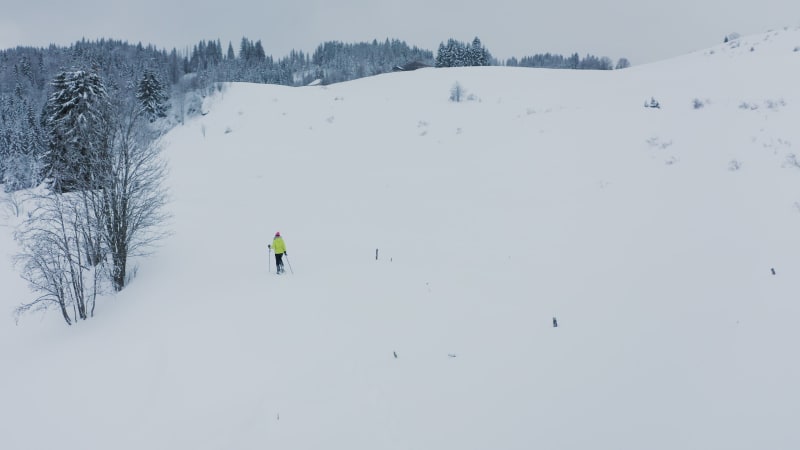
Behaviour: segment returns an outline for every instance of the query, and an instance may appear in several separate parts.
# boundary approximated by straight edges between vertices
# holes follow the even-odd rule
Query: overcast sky
[[[493,56],[503,59],[548,52],[566,54],[574,52],[610,57],[613,61],[626,56],[634,65],[677,56],[720,43],[726,34],[737,32],[743,35],[766,32],[771,29],[800,26],[800,0],[487,0],[483,1],[467,0],[310,0],[298,1],[244,0],[208,1],[140,0],[123,4],[106,0],[72,0],[63,4],[49,0],[6,1],[0,16],[0,49],[22,46],[68,45],[84,37],[92,41],[104,37],[148,44],[167,49],[191,47],[201,40],[221,40],[225,48],[232,41],[236,52],[242,36],[261,41],[267,53],[279,59],[293,49],[311,52],[323,41],[358,42],[396,38],[435,52],[439,43],[451,37],[461,41],[471,41],[477,35]]]

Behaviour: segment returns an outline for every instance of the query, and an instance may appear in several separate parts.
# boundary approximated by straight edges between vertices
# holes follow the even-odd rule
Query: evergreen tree
[[[454,39],[450,39],[448,46],[451,47],[452,59],[451,67],[463,67],[468,66],[468,52],[466,44],[463,43]]]
[[[239,58],[243,61],[248,61],[251,59],[253,43],[245,37],[243,37],[240,44]]]
[[[479,66],[487,66],[491,64],[491,56],[487,50],[483,47],[479,38],[476,36],[471,45],[453,39],[449,39],[446,45],[440,43],[439,49],[436,58],[436,67],[456,67]]]
[[[573,53],[567,60],[567,68],[574,69],[578,69],[580,65],[580,58],[578,54],[579,53]]]
[[[53,92],[45,106],[44,125],[47,131],[47,143],[48,149],[44,156],[43,177],[48,180],[49,187],[57,193],[90,188],[95,185],[99,176],[104,154],[107,150],[106,134],[107,130],[106,116],[109,104],[106,89],[99,75],[93,71],[78,70],[60,72],[52,82]]]
[[[439,46],[435,60],[435,67],[447,67],[448,60],[447,55],[448,51],[443,42],[440,42]]]
[[[149,70],[146,70],[138,85],[136,96],[150,122],[152,122],[159,118],[166,117],[167,103],[166,105],[167,98],[164,87],[156,75],[156,74]]]
[[[473,41],[471,46],[469,49],[469,66],[488,66],[490,57],[488,53],[481,43],[480,39],[476,36]]]
[[[255,58],[259,61],[263,61],[266,59],[266,55],[263,47],[260,40],[256,42],[253,50],[253,54]]]
[[[35,186],[39,181],[39,157],[42,153],[41,135],[42,134],[33,109],[27,104],[27,100],[23,100],[14,126],[0,132],[0,177],[6,191],[10,192]]]

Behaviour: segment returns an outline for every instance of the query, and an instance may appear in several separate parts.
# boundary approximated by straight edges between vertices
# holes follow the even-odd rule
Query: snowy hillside
[[[153,257],[140,262],[136,280],[121,294],[100,300],[95,318],[67,328],[57,313],[25,316],[16,326],[10,311],[30,294],[12,267],[14,215],[0,215],[0,309],[8,312],[0,324],[0,448],[11,449],[487,449],[800,449],[800,362],[797,357],[800,263],[800,83],[800,29],[748,37],[669,61],[610,72],[540,70],[498,67],[422,70],[378,76],[337,85],[300,88],[231,84],[206,102],[206,113],[166,136],[173,234]],[[268,273],[267,245],[277,230],[285,237],[293,275]],[[461,103],[448,100],[456,82],[467,94]],[[653,98],[661,108],[644,108]]]

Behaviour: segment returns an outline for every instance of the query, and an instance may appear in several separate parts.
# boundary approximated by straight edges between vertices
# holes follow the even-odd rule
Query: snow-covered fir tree
[[[491,65],[491,55],[485,48],[478,37],[475,37],[470,45],[452,38],[448,40],[447,44],[440,44],[436,59],[436,67],[455,67],[484,66]]]
[[[483,46],[479,38],[476,36],[473,40],[471,45],[469,49],[469,66],[486,66],[490,65],[491,57],[488,52]]]
[[[109,101],[105,86],[97,73],[85,70],[61,71],[52,82],[53,92],[45,106],[45,126],[48,137],[47,145],[48,149],[43,158],[43,178],[47,179],[50,188],[56,192],[65,192],[90,187],[98,176],[104,154],[107,150],[107,117]]]
[[[448,50],[444,43],[440,42],[435,59],[435,67],[447,67],[448,57]]]
[[[154,72],[146,70],[138,85],[136,96],[150,122],[152,122],[159,118],[165,117],[168,106],[165,88]]]
[[[35,186],[39,181],[40,159],[43,149],[41,139],[42,133],[36,115],[26,99],[22,99],[20,106],[17,110],[16,115],[10,115],[15,119],[4,127],[0,127],[0,181],[6,191],[10,192]]]

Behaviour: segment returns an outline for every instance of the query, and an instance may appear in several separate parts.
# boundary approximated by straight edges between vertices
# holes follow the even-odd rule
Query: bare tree
[[[139,105],[118,105],[113,121],[110,157],[107,163],[103,188],[94,193],[100,197],[92,199],[97,212],[95,216],[102,219],[97,223],[100,234],[111,259],[110,276],[114,290],[119,291],[126,285],[127,264],[129,257],[145,255],[158,240],[162,239],[167,233],[164,227],[169,216],[164,209],[167,202],[167,195],[163,185],[167,170],[165,162],[160,158],[160,147],[155,133],[148,125],[147,115]]]
[[[454,102],[460,102],[464,96],[465,92],[464,88],[457,81],[451,88],[450,93],[450,100]]]
[[[30,310],[43,310],[56,304],[68,325],[92,316],[99,287],[97,276],[97,267],[84,263],[86,245],[85,241],[86,231],[92,224],[84,214],[84,202],[79,194],[71,194],[49,194],[35,197],[31,200],[36,205],[15,236],[22,248],[22,252],[16,256],[15,261],[21,268],[23,277],[35,291],[42,294],[32,302],[21,304],[15,311],[18,316]]]

